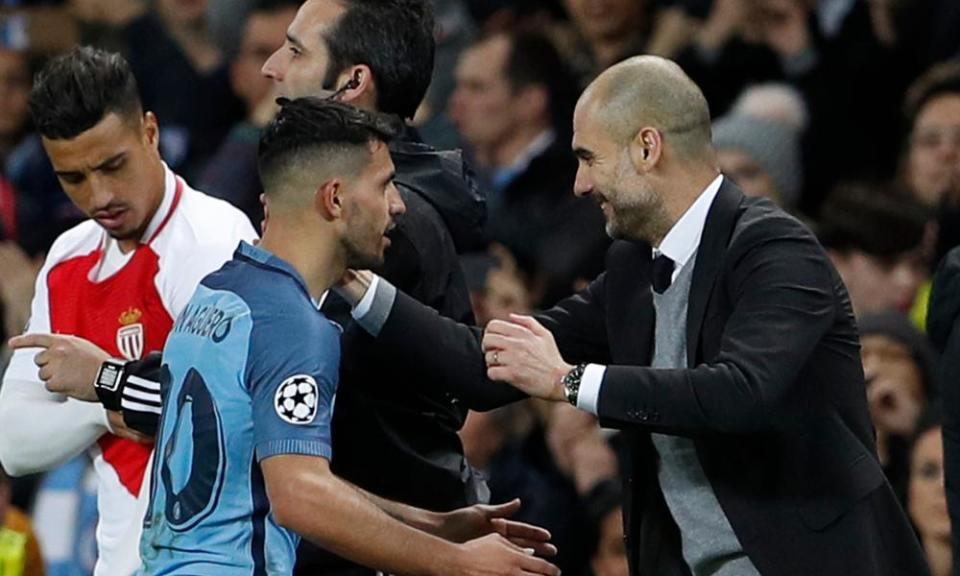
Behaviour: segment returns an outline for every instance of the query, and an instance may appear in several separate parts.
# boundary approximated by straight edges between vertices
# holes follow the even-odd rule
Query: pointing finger
[[[12,337],[8,343],[11,349],[34,348],[48,348],[54,344],[56,340],[55,336],[51,334],[35,333]]]

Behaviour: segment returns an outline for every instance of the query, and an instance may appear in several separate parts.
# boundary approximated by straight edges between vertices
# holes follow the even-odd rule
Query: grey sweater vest
[[[692,440],[679,436],[652,434],[653,443],[660,457],[658,476],[668,507],[680,530],[683,556],[694,576],[760,576],[758,572],[743,550],[703,471]],[[661,295],[653,293],[653,301],[656,312],[655,335],[655,348],[652,367],[666,369],[687,368],[686,323],[690,289],[696,253],[680,270],[670,287]]]

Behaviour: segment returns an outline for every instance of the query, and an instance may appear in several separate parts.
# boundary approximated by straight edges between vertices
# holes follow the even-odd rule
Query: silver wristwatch
[[[582,378],[587,364],[583,363],[577,365],[572,369],[562,378],[561,382],[563,386],[566,399],[572,406],[577,406],[579,392]]]

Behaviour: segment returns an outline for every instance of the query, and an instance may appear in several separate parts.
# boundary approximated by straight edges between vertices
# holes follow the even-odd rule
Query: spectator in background
[[[875,119],[893,117],[900,104],[900,96],[907,83],[907,68],[893,45],[884,43],[876,29],[873,5],[880,2],[795,0],[714,0],[690,46],[678,56],[678,63],[702,86],[715,116],[724,115],[743,88],[751,83],[771,81],[787,81],[802,93],[811,111],[805,171],[807,186],[803,210],[814,215],[823,201],[823,193],[841,180],[891,178],[896,155],[896,144],[888,137],[888,127]]]
[[[593,576],[629,576],[627,556],[624,539],[622,500],[622,491],[618,483],[604,483],[603,488],[591,494],[586,500],[587,514],[589,525],[591,552],[590,566]]]
[[[770,82],[751,86],[747,88],[738,96],[731,109],[731,114],[755,117],[786,125],[801,134],[805,132],[809,125],[809,112],[802,95],[796,89],[785,83]]]
[[[28,517],[22,512],[11,505],[10,481],[1,467],[0,470],[0,573],[4,576],[44,576],[44,566],[37,540],[34,534]]]
[[[909,129],[902,164],[902,175],[906,185],[916,199],[928,206],[936,207],[945,202],[960,206],[960,62],[935,67],[916,81],[908,93],[906,101],[906,113]]]
[[[473,154],[482,180],[486,183],[488,207],[487,235],[490,240],[503,244],[515,255],[521,267],[533,273],[537,280],[534,300],[551,302],[571,292],[574,281],[580,277],[589,277],[599,269],[608,240],[603,232],[602,217],[594,202],[571,196],[577,163],[570,151],[568,129],[572,112],[572,96],[563,74],[563,63],[551,43],[544,37],[528,33],[511,34],[501,33],[483,39],[464,52],[457,69],[457,87],[450,101],[450,116]]]
[[[558,46],[564,49],[564,60],[569,63],[579,83],[581,89],[586,87],[602,70],[627,57],[643,53],[652,21],[650,17],[654,0],[563,0],[563,5],[572,25],[572,30],[558,41]]]
[[[910,478],[907,510],[922,543],[932,576],[951,576],[953,559],[951,547],[951,519],[948,514],[944,483],[944,446],[942,434],[942,416],[938,406],[934,406],[920,419],[910,452]]]
[[[858,184],[836,189],[823,207],[818,225],[818,236],[844,281],[857,316],[893,310],[904,312],[909,310],[919,287],[926,277],[920,250],[928,218],[923,208],[908,198],[899,196],[885,186]]]
[[[32,69],[29,54],[25,51],[0,48],[0,241],[11,241],[10,248],[22,249],[31,257],[43,254],[56,236],[79,221],[82,217],[62,191],[43,150],[38,136],[31,131],[27,102],[32,83]]]
[[[917,330],[904,315],[896,311],[864,316],[858,323],[861,340],[861,353],[871,419],[875,428],[878,455],[887,477],[898,496],[905,501],[909,471],[908,444],[915,431],[918,419],[930,402],[936,399],[938,394],[936,354],[924,334]]]
[[[156,0],[150,3],[139,0],[100,0],[97,4],[100,9],[87,15],[119,31],[126,48],[126,55],[140,86],[141,96],[145,108],[155,111],[162,126],[161,139],[161,152],[172,169],[192,180],[217,148],[235,122],[243,118],[243,106],[231,90],[227,63],[224,55],[209,29],[206,14],[208,0]]]
[[[263,217],[263,209],[259,199],[262,189],[257,168],[257,153],[260,130],[271,120],[276,110],[275,96],[270,79],[263,76],[261,69],[266,60],[284,43],[286,31],[302,2],[298,0],[258,0],[247,15],[238,55],[230,65],[230,80],[234,91],[246,105],[247,117],[235,126],[205,168],[200,179],[201,188],[213,196],[224,199],[241,209],[258,229]]]
[[[460,258],[469,292],[477,326],[485,326],[490,320],[497,319],[506,320],[510,313],[527,314],[533,310],[531,298],[526,281],[518,267],[516,261],[507,249],[500,245],[493,245],[487,253],[475,253],[466,255]]]
[[[802,184],[802,168],[798,133],[788,124],[742,114],[732,114],[717,120],[713,126],[713,142],[717,152],[717,159],[722,172],[736,182],[746,195],[769,198],[791,212],[798,206]]]

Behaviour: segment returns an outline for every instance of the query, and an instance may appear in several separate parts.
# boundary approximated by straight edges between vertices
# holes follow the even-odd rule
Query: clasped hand
[[[487,366],[487,374],[490,379],[506,382],[531,396],[554,401],[564,401],[565,397],[561,380],[573,367],[562,359],[552,334],[532,317],[512,314],[509,321],[495,320],[488,324],[484,334],[482,345]]]

